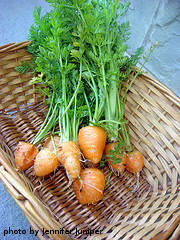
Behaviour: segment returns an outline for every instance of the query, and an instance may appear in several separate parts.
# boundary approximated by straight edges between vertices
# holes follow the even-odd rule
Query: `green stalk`
[[[80,75],[78,84],[76,89],[73,95],[66,108],[65,109],[64,113],[62,114],[61,119],[63,119],[63,118],[67,112],[71,105],[78,91],[81,84],[82,72],[82,61],[80,64]]]
[[[32,144],[36,144],[39,143],[37,142],[41,140],[41,136],[40,138],[42,132],[44,128],[48,123],[46,122],[50,122],[48,120],[51,113],[52,115],[52,110],[54,102],[54,95],[53,93],[51,101],[50,106],[46,115],[46,117],[41,127],[35,137],[31,142]],[[39,140],[37,140],[38,138]]]
[[[74,105],[74,112],[73,117],[72,121],[73,119],[72,126],[73,126],[72,129],[72,140],[75,141],[75,138],[77,140],[76,136],[77,138],[76,131],[76,119],[77,105],[77,95],[75,96]]]
[[[78,5],[76,3],[77,10],[78,10],[83,21],[86,25],[87,27],[87,24],[84,17],[82,12]]]
[[[152,47],[151,47],[150,51],[147,57],[145,57],[145,59],[141,67],[135,75],[126,89],[124,94],[122,98],[122,102],[124,102],[126,97],[126,95],[128,91],[132,85],[134,81],[139,74],[143,68],[146,62],[149,60],[150,56],[156,47],[157,47],[158,43],[157,43]]]
[[[105,106],[105,115],[107,119],[111,119],[111,115],[109,114],[111,114],[110,109],[109,99],[106,85],[106,79],[104,66],[102,63],[101,68],[103,79],[104,90],[105,104],[106,108]]]
[[[107,90],[106,83],[105,68],[104,64],[102,58],[103,60],[101,49],[99,45],[98,49],[99,47],[99,51],[101,62],[101,68],[103,79],[103,83],[104,87],[105,97],[107,96]],[[108,99],[107,100],[108,102]]]
[[[119,125],[119,124],[123,124],[127,121],[125,120],[124,120],[120,122],[113,120],[100,120],[99,122],[103,123],[110,122],[108,123],[113,123]]]
[[[94,121],[92,119],[92,115],[90,106],[85,90],[83,94],[85,99],[85,100],[87,107],[88,105],[89,118],[89,122]]]
[[[71,136],[71,141],[73,141],[77,143],[78,143],[78,134],[80,121],[80,117],[77,116],[77,100],[78,98],[76,94],[74,105],[74,112],[71,124],[72,128],[70,128],[72,133]]]
[[[41,141],[44,137],[51,129],[54,126],[57,119],[58,114],[57,107],[58,109],[58,104],[56,104],[48,121],[44,127],[44,123],[43,126],[43,128],[41,128],[41,131],[39,131],[35,138],[36,139],[33,139],[32,143],[35,145]]]
[[[61,120],[59,121],[61,132],[61,142],[66,141],[68,141],[74,139],[72,132],[74,132],[74,129],[71,129],[70,124],[70,119],[68,115],[68,111],[70,108],[72,104],[75,99],[81,84],[82,72],[82,58],[80,61],[80,71],[78,84],[75,91],[74,91],[73,95],[67,105],[65,109],[62,113],[60,117]]]
[[[67,111],[66,113],[62,119],[61,130],[61,141],[65,141],[67,140],[68,142],[69,138],[69,124],[68,113]],[[67,96],[66,89],[66,79],[65,74],[63,74],[62,79],[62,94],[63,104],[62,108],[61,113],[64,113],[65,111],[65,109],[67,105],[67,98],[66,94]]]
[[[87,69],[91,79],[92,85],[89,81],[88,83],[94,93],[95,97],[95,110],[93,115],[93,119],[92,120],[92,115],[90,107],[85,91],[84,92],[85,101],[86,101],[89,111],[89,120],[90,122],[94,122],[96,118],[97,121],[99,118],[99,113],[101,112],[99,108],[99,105],[98,92],[96,84],[94,80],[94,78],[91,72],[89,67],[85,61],[84,62],[84,63],[86,67],[86,69]]]
[[[117,113],[117,84],[115,80],[115,77],[117,76],[112,76],[111,82],[112,81],[110,85],[108,97],[109,97],[109,108],[108,106],[109,112],[109,116],[106,117],[109,117],[109,119],[116,119],[115,117]]]
[[[128,127],[124,124],[121,124],[120,127],[120,131],[123,138],[123,142],[124,140],[126,150],[129,152],[133,149],[132,148],[130,140],[130,136]]]

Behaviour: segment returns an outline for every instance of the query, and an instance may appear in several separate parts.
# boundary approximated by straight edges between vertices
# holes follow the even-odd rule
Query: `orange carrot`
[[[53,153],[54,151],[57,147],[58,146],[60,141],[60,137],[58,135],[54,135],[49,137],[48,137],[45,142],[43,146],[43,148],[47,148],[51,150]]]
[[[105,147],[105,152],[104,150],[106,161],[107,159],[108,164],[111,169],[116,171],[117,173],[118,171],[118,174],[122,175],[126,167],[127,159],[127,155],[125,151],[123,151],[122,155],[121,152],[121,148],[118,153],[114,154],[114,156],[112,157],[108,157],[109,154],[110,156],[110,151],[115,149],[115,145],[116,146],[119,144],[116,142],[111,142],[113,143],[108,143]]]
[[[34,173],[35,175],[40,177],[48,175],[51,173],[58,167],[59,163],[58,159],[54,153],[50,150],[46,148],[41,150],[36,157],[36,158],[34,162]]]
[[[78,135],[78,142],[83,155],[87,159],[91,162],[96,164],[97,163],[101,160],[103,153],[105,145],[107,135],[105,130],[99,127],[95,126],[88,126],[81,128]]]
[[[141,171],[143,167],[144,163],[144,161],[142,153],[138,150],[135,150],[127,154],[127,168],[126,166],[127,171],[131,172],[132,173],[137,173]]]
[[[86,204],[94,204],[101,200],[103,196],[103,192],[105,187],[105,176],[103,172],[97,168],[86,168],[81,171],[80,177],[76,179],[73,183],[73,188],[75,192],[77,200],[83,205]]]
[[[33,144],[28,143],[21,141],[20,141],[17,146],[15,153],[15,166],[18,171],[25,170],[33,166],[35,158],[39,151]]]
[[[81,153],[79,147],[76,142],[70,141],[65,141],[58,145],[57,149],[56,150],[56,154],[59,161],[63,166],[66,170],[67,175],[69,179],[70,183],[80,175],[81,170],[81,166],[80,162],[81,158]]]
[[[127,168],[126,166],[127,171],[128,171],[137,175],[137,185],[135,189],[134,190],[134,191],[139,188],[139,180],[140,172],[142,169],[144,165],[144,161],[142,153],[138,150],[135,150],[127,154]]]

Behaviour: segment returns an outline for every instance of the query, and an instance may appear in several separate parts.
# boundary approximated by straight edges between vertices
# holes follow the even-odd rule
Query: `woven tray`
[[[129,122],[130,133],[132,145],[143,153],[146,162],[140,177],[140,188],[135,191],[137,180],[135,175],[126,172],[120,177],[113,174],[109,181],[109,185],[105,190],[103,200],[96,205],[84,206],[78,203],[72,188],[68,186],[68,180],[64,170],[60,169],[52,176],[41,180],[34,176],[32,168],[18,174],[14,169],[14,160],[13,153],[19,140],[31,140],[38,130],[44,120],[47,108],[43,103],[43,99],[28,83],[31,78],[31,74],[24,76],[15,71],[14,67],[19,66],[24,60],[29,61],[31,57],[23,48],[30,43],[26,42],[8,45],[0,47],[0,162],[0,177],[7,190],[26,216],[34,230],[47,229],[46,236],[39,231],[38,239],[103,239],[124,239],[144,240],[157,239],[178,239],[180,229],[179,225],[180,217],[180,198],[179,194],[180,184],[180,138],[179,134],[180,126],[179,122],[180,118],[180,101],[178,97],[163,85],[149,75],[143,74],[136,79],[128,94],[125,109],[125,115]],[[105,166],[104,171],[108,179],[109,169]]]

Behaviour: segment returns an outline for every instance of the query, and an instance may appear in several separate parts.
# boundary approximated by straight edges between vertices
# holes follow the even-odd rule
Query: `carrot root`
[[[118,143],[116,142],[112,142],[107,144],[106,144],[104,152],[105,153],[105,157],[108,163],[108,165],[112,171],[116,173],[117,176],[118,174],[118,176],[123,174],[125,170],[127,162],[127,155],[125,151],[121,154],[120,153],[121,149],[120,148],[118,153],[114,153],[114,156],[110,157],[106,156],[110,153],[111,150],[115,151],[114,150]],[[116,158],[114,159],[117,160],[117,163],[113,163],[112,158]],[[121,159],[121,162],[118,162],[118,159]]]
[[[19,171],[25,170],[33,166],[35,158],[39,151],[33,144],[28,143],[21,141],[20,141],[17,146],[15,153],[15,166],[18,172]]]
[[[80,164],[81,157],[81,153],[79,149],[79,147],[76,142],[71,141],[67,141],[65,142],[61,142],[63,143],[59,144],[56,150],[56,154],[59,161],[65,169],[69,180],[69,184],[70,184],[80,175],[81,169],[81,162]]]
[[[96,168],[85,168],[87,169],[83,169],[81,173],[79,178],[76,179],[73,183],[73,188],[76,195],[77,200],[83,205],[88,204],[94,204],[101,200],[103,196],[103,192],[105,187],[105,177],[104,173],[100,170]]]
[[[46,176],[53,172],[59,166],[59,162],[56,156],[51,150],[45,148],[41,150],[36,157],[34,164],[34,174],[37,176],[41,177]]]
[[[99,127],[95,126],[88,126],[81,128],[78,135],[78,141],[81,151],[85,158],[91,162],[96,164],[101,160],[103,153],[107,136],[105,130]]]
[[[140,187],[139,176],[140,178],[140,173],[138,173],[140,172],[136,173],[136,179],[137,177],[136,186],[132,191],[133,192],[137,191]]]

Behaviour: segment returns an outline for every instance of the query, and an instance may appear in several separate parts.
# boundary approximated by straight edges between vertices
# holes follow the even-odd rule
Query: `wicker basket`
[[[143,74],[136,79],[128,94],[125,109],[125,115],[129,122],[132,145],[143,153],[145,161],[145,166],[140,177],[140,188],[135,192],[137,180],[135,175],[126,172],[121,176],[112,175],[109,181],[109,185],[105,190],[103,200],[95,205],[83,206],[77,201],[72,188],[68,186],[68,182],[64,169],[59,169],[52,177],[40,179],[34,176],[32,168],[18,174],[14,169],[14,160],[13,153],[19,140],[29,141],[36,133],[44,120],[47,108],[43,103],[43,99],[28,83],[32,75],[21,75],[13,68],[19,66],[24,60],[29,61],[31,57],[23,48],[30,43],[28,41],[18,44],[11,44],[0,47],[0,133],[0,177],[7,190],[18,205],[22,210],[34,229],[44,229],[48,230],[45,238],[39,230],[38,239],[103,239],[124,239],[144,240],[157,239],[178,239],[179,234],[180,208],[179,184],[180,180],[180,143],[179,130],[180,110],[179,112],[180,100],[172,92],[149,75]],[[109,169],[104,167],[105,176],[109,177]]]

